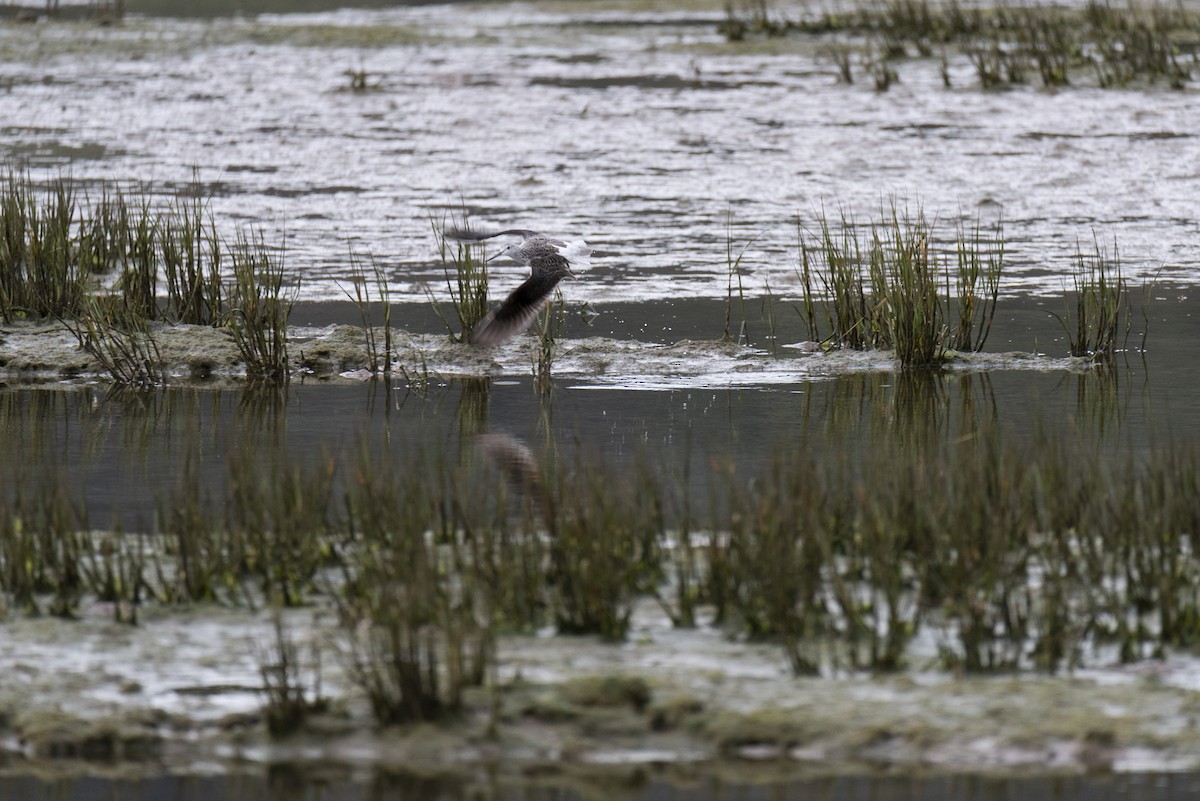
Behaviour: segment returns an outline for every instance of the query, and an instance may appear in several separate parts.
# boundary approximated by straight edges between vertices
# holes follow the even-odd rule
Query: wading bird
[[[510,229],[492,233],[480,233],[453,229],[446,232],[446,237],[459,240],[476,241],[502,236],[520,236],[521,240],[507,245],[496,254],[488,258],[489,262],[504,256],[531,268],[531,275],[473,329],[467,341],[474,345],[493,345],[501,343],[524,331],[534,319],[562,278],[568,276],[574,277],[571,266],[585,267],[589,266],[592,249],[585,241],[563,241],[531,230]]]

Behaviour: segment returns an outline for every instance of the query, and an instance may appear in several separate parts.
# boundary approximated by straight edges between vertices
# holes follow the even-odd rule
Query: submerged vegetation
[[[731,42],[756,36],[777,37],[788,36],[855,37],[861,40],[861,66],[874,77],[877,90],[885,90],[898,77],[886,62],[903,57],[942,58],[944,81],[949,85],[946,50],[953,48],[970,62],[982,88],[1028,83],[1033,75],[1046,88],[1090,81],[1101,87],[1124,87],[1136,82],[1162,82],[1173,88],[1182,88],[1194,79],[1200,47],[1200,13],[1181,4],[1159,2],[1118,5],[1102,0],[1091,0],[1081,8],[1042,3],[1024,4],[1000,3],[991,7],[967,5],[953,0],[887,0],[881,4],[862,4],[847,10],[804,15],[794,20],[772,10],[764,0],[742,4],[730,3],[718,30]],[[831,50],[843,83],[854,81],[850,47],[840,42]]]

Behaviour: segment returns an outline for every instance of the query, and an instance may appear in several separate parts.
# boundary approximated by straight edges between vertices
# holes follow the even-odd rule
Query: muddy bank
[[[854,373],[896,370],[898,363],[889,351],[823,351],[818,343],[799,341],[767,350],[722,340],[682,340],[670,345],[595,337],[561,340],[554,346],[553,375],[608,387],[658,389],[680,386],[704,387],[772,385]],[[386,362],[392,377],[418,383],[445,378],[530,376],[537,359],[538,339],[528,334],[496,348],[479,348],[453,342],[448,335],[418,334],[399,329],[391,329],[392,352],[390,360],[384,357],[385,330],[342,324],[319,327],[296,326],[289,329],[288,346],[292,377],[326,380],[367,380]],[[107,380],[104,364],[81,347],[75,334],[59,323],[15,323],[0,329],[0,381]],[[227,382],[245,378],[246,369],[230,331],[206,326],[156,325],[149,331],[169,383]],[[1000,370],[1068,371],[1088,370],[1088,360],[1012,352],[1004,353],[952,353],[947,369],[977,371]]]
[[[139,628],[111,624],[109,608],[97,603],[75,621],[9,617],[0,627],[0,744],[12,765],[54,767],[97,759],[143,771],[296,762],[461,773],[488,764],[509,772],[671,764],[702,771],[751,769],[781,776],[887,768],[1014,773],[1057,771],[1192,771],[1200,769],[1200,670],[1194,657],[1094,669],[1066,676],[1016,675],[964,678],[922,668],[890,677],[845,673],[795,679],[775,646],[735,641],[716,628],[674,629],[654,604],[638,606],[631,638],[621,646],[562,636],[502,636],[496,688],[469,692],[462,715],[447,723],[377,729],[363,696],[349,680],[336,620],[319,605],[286,613],[287,630],[300,649],[310,691],[318,680],[326,711],[313,715],[299,733],[275,740],[268,736],[263,719],[260,670],[273,632],[269,613],[220,608],[148,609]]]

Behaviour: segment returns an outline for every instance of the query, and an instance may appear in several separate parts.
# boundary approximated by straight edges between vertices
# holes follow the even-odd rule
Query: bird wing
[[[536,316],[562,278],[562,273],[553,271],[538,258],[531,263],[532,275],[519,286],[494,310],[490,312],[472,331],[468,340],[472,345],[493,345],[502,343],[525,330]]]
[[[444,235],[448,238],[463,241],[479,241],[505,235],[513,235],[520,236],[524,239],[538,235],[535,231],[524,229],[510,229],[494,232],[480,232],[454,228],[444,230]]]

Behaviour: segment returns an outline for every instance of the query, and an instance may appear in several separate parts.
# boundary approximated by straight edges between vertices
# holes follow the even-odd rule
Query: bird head
[[[528,260],[524,256],[521,245],[522,244],[513,242],[507,245],[497,253],[487,259],[488,262],[504,257],[506,257],[516,262],[523,264],[528,264]]]

